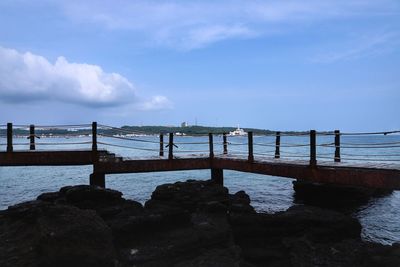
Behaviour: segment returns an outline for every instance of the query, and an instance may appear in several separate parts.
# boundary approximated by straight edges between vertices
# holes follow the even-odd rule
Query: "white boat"
[[[231,132],[229,132],[229,136],[243,136],[247,135],[247,132],[246,132],[242,129],[238,126],[240,125],[238,125],[237,129]]]

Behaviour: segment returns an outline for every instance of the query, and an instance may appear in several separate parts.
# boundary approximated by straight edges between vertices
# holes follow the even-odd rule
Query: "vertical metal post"
[[[275,153],[275,158],[279,159],[280,157],[280,131],[279,131],[277,132],[276,132]]]
[[[223,169],[216,169],[212,168],[211,171],[211,180],[215,183],[223,186],[223,180],[224,182],[223,173]]]
[[[253,148],[253,132],[248,132],[248,161],[254,161]]]
[[[316,132],[315,130],[311,130],[310,133],[310,165],[312,166],[316,166],[317,162],[316,157]]]
[[[30,150],[35,150],[35,129],[34,125],[30,125],[30,133],[29,137],[30,143]]]
[[[209,133],[209,157],[212,158],[214,157],[213,140],[213,136],[212,133]]]
[[[228,154],[228,152],[227,145],[228,147],[227,138],[227,134],[225,133],[223,133],[223,153],[224,155]]]
[[[13,136],[12,129],[13,131],[12,127],[13,129],[12,123],[7,123],[7,152],[12,152],[13,150]]]
[[[90,174],[90,185],[94,186],[98,186],[104,188],[105,188],[105,175],[104,173],[92,172],[94,173]]]
[[[334,131],[335,135],[335,155],[334,160],[335,162],[339,162],[341,161],[340,154],[340,132],[339,130],[336,130]]]
[[[173,159],[173,145],[174,147],[173,140],[173,133],[169,133],[169,140],[168,149],[169,147],[168,159],[171,160]]]
[[[160,141],[160,147],[159,156],[162,157],[164,156],[164,136],[161,132],[159,137],[160,139],[159,143]]]
[[[92,122],[92,151],[97,151],[97,122]]]

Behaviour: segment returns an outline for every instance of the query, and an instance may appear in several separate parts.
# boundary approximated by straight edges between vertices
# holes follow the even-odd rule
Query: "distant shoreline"
[[[235,127],[219,127],[197,126],[176,127],[172,126],[123,126],[119,129],[126,131],[126,135],[121,133],[116,134],[114,129],[109,129],[99,128],[97,133],[111,135],[130,136],[134,137],[141,136],[152,136],[162,134],[174,133],[180,136],[207,136],[209,133],[221,135],[225,133],[228,134],[236,129]],[[53,138],[62,137],[91,137],[91,128],[79,129],[66,129],[54,128],[46,129],[36,128],[35,131],[36,136]],[[275,135],[277,131],[254,128],[242,128],[246,132],[253,132],[254,135]],[[29,129],[14,128],[13,131],[13,136],[17,138],[29,136]],[[309,131],[279,131],[283,134],[307,134]],[[6,129],[0,129],[0,136],[6,136]]]

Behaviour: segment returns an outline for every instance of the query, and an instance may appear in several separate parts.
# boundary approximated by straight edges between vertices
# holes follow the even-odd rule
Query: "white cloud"
[[[173,108],[173,106],[172,102],[168,100],[169,99],[164,96],[154,96],[149,100],[138,104],[137,107],[140,110],[147,111],[151,111],[165,109],[169,109]]]
[[[233,38],[246,38],[256,36],[257,34],[251,30],[243,26],[235,26],[229,27],[217,25],[215,26],[211,26],[195,29],[189,32],[187,38],[181,42],[184,49],[191,49],[200,48],[212,43],[223,40]]]
[[[70,63],[63,57],[58,57],[54,64],[53,64],[43,57],[29,52],[21,53],[15,50],[0,47],[0,99],[4,102],[25,102],[41,100],[53,100],[61,102],[72,103],[88,106],[116,106],[126,104],[139,105],[141,100],[137,95],[134,87],[130,81],[119,74],[104,72],[100,66],[81,63]],[[165,97],[157,96],[158,101],[152,101],[152,109],[159,108],[163,108],[168,101]]]
[[[350,17],[373,16],[399,13],[399,3],[395,0],[384,0],[380,1],[366,0],[334,0],[272,1],[268,0],[260,1],[234,0],[208,1],[182,1],[178,0],[164,2],[148,0],[130,1],[126,0],[106,1],[79,1],[71,0],[64,3],[62,7],[69,18],[78,23],[89,23],[101,26],[109,30],[119,30],[130,31],[136,34],[140,34],[142,39],[146,39],[159,45],[165,45],[180,49],[191,49],[200,48],[213,43],[227,39],[252,38],[268,33],[279,31],[304,24],[317,23],[324,20]]]
[[[396,47],[400,45],[400,34],[396,32],[385,32],[387,33],[372,35],[374,36],[365,36],[350,43],[345,44],[344,47],[333,49],[327,52],[321,53],[311,59],[311,62],[318,63],[333,63],[339,61],[343,61],[356,59],[366,57],[377,55],[388,52],[392,50]]]

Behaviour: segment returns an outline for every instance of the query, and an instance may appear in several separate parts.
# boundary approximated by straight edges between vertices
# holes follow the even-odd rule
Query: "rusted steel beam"
[[[343,167],[339,167],[322,166],[314,167],[304,164],[296,164],[269,162],[256,162],[250,163],[245,160],[239,160],[216,158],[213,161],[213,167],[244,172],[263,174],[282,177],[292,178],[309,181],[323,183],[328,183],[348,185],[377,188],[385,188],[389,189],[400,190],[400,170],[379,169],[369,168]]]
[[[89,165],[93,164],[93,155],[91,149],[86,151],[15,151],[11,153],[4,152],[0,152],[0,166],[56,166],[79,165]]]
[[[311,166],[306,162],[252,161],[245,159],[238,159],[214,157],[175,159],[174,160],[162,159],[126,160],[118,161],[107,160],[107,151],[102,150],[95,153],[91,150],[83,150],[79,151],[34,151],[0,152],[0,166],[47,166],[82,165],[94,164],[94,174],[91,179],[91,183],[102,186],[102,178],[105,174],[172,171],[204,169],[211,169],[211,178],[219,182],[223,182],[223,169],[277,176],[303,180],[313,182],[339,184],[343,185],[400,190],[400,169],[384,169],[369,167],[315,166]],[[105,157],[104,161],[93,158],[95,154]]]
[[[167,159],[135,160],[126,160],[119,162],[99,162],[96,167],[96,172],[102,172],[107,174],[118,173],[132,173],[149,172],[172,171],[186,170],[207,169],[211,169],[211,163],[210,158],[206,157],[204,158],[180,159],[169,160]]]

